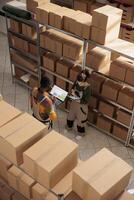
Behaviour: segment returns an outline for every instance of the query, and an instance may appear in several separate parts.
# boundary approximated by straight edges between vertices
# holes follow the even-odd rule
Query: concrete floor
[[[85,160],[92,156],[93,155],[98,151],[104,147],[108,148],[110,150],[115,154],[123,159],[132,166],[134,167],[134,150],[130,148],[126,148],[124,145],[112,138],[102,133],[91,127],[87,127],[86,136],[79,141],[76,140],[74,135],[75,131],[74,129],[72,132],[67,132],[65,128],[66,121],[66,117],[67,113],[57,109],[58,119],[55,123],[54,125],[54,129],[67,137],[71,139],[79,144],[79,155],[80,159]],[[31,113],[31,111],[29,101],[29,90],[25,88],[17,83],[12,83],[11,71],[10,66],[10,60],[8,50],[8,46],[7,39],[5,34],[0,33],[0,93],[2,94],[5,101],[18,108],[29,113]],[[129,188],[134,188],[134,172],[133,174],[130,181]]]

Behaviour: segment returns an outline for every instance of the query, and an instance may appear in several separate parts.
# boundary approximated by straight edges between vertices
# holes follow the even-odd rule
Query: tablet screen
[[[68,94],[68,92],[67,92],[61,88],[55,85],[54,85],[50,93],[52,95],[62,101],[64,101],[66,97]]]

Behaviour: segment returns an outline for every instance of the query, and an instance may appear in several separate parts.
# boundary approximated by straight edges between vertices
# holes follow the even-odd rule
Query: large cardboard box
[[[12,166],[8,171],[8,181],[9,185],[17,191],[21,193],[22,195],[28,199],[29,199],[33,196],[31,194],[32,188],[32,187],[35,183],[35,181],[29,176],[21,170],[15,166]]]
[[[98,74],[94,73],[93,72],[90,76],[90,79],[89,77],[88,81],[91,85],[91,90],[92,88],[93,93],[97,93],[97,94],[101,93],[102,87],[103,84],[106,79],[106,78]]]
[[[86,65],[91,67],[92,68],[96,71],[101,71],[99,70],[107,66],[109,69],[110,64],[111,52],[103,49],[99,47],[96,46],[90,50],[87,55],[86,61]]]
[[[108,116],[112,118],[114,114],[115,110],[115,106],[112,105],[102,101],[100,101],[99,104],[99,109],[98,107],[99,112],[101,112],[103,114]]]
[[[0,177],[6,182],[8,182],[7,172],[8,170],[12,165],[12,163],[2,156],[0,154]]]
[[[26,113],[23,113],[23,114],[19,116],[13,120],[9,122],[0,128],[0,154],[7,158],[8,160],[17,165],[22,163],[23,162],[23,158],[22,156],[23,152],[35,143],[40,139],[45,136],[48,132],[48,130],[47,126],[46,126],[34,118],[30,115]]]
[[[64,80],[58,77],[56,77],[56,85],[65,90],[66,90],[67,86],[67,82]]]
[[[129,127],[131,118],[131,114],[129,114],[129,113],[122,110],[118,110],[116,115],[117,115],[116,119],[120,122],[124,124]]]
[[[27,10],[28,10],[34,13],[36,12],[36,9],[37,7],[50,2],[50,0],[26,0]]]
[[[112,29],[117,23],[120,27],[121,18],[123,11],[121,9],[117,8],[107,5],[105,6],[104,6],[100,8],[96,9],[93,11],[93,15],[92,24],[93,26],[105,31],[108,30]]]
[[[70,61],[64,59],[60,59],[62,60],[57,61],[56,66],[56,73],[57,73],[64,77],[68,78],[70,73],[70,69],[74,66],[74,63]]]
[[[133,109],[134,103],[134,90],[130,88],[126,87],[125,87],[121,89],[119,93],[119,95],[117,101],[119,104],[131,110]]]
[[[20,54],[16,52],[11,51],[13,52],[11,52],[11,57],[12,61],[13,61],[17,64],[24,67],[24,68],[28,68],[29,70],[36,71],[37,65],[37,63],[28,58],[23,56]]]
[[[127,58],[121,56],[119,57],[112,62],[110,66],[110,70],[109,75],[114,78],[119,80],[124,81],[126,76],[126,73],[129,63]]]
[[[120,89],[121,91],[122,85],[111,80],[106,80],[103,85],[101,95],[111,100],[116,101],[117,101],[118,96],[119,94]]]
[[[70,72],[69,79],[74,82],[75,81],[76,81],[78,75],[78,73],[79,75],[82,70],[81,66],[77,65],[76,65],[70,69]]]
[[[105,148],[104,148],[79,166],[74,169],[73,176],[73,183],[72,187],[74,192],[79,195],[82,199],[87,200],[91,199],[94,200],[104,200],[113,199],[117,197],[126,187],[129,181],[131,175],[132,169],[126,162],[121,159]]]
[[[134,196],[125,191],[126,192],[122,192],[124,193],[118,198],[116,199],[119,200],[133,200],[134,198]]]
[[[1,127],[9,122],[20,115],[21,113],[21,111],[12,106],[3,100],[1,100],[0,103],[0,113],[2,113],[0,116],[0,127]]]
[[[61,135],[54,131],[51,131],[47,136],[42,139],[26,151],[25,151],[23,155],[24,159],[24,167],[26,172],[37,180],[37,182],[48,188],[52,188],[67,174],[77,165],[77,157],[78,145],[70,140]]]
[[[108,119],[104,117],[100,116],[98,116],[97,119],[97,127],[101,129],[102,130],[106,131],[110,133],[111,131],[112,125],[112,121],[111,121]]]
[[[56,69],[56,62],[58,61],[59,57],[58,58],[55,54],[49,53],[45,54],[43,56],[43,66],[51,71],[55,71]]]
[[[128,133],[128,129],[124,128],[124,127],[117,124],[116,123],[113,127],[112,134],[118,138],[119,138],[124,141],[126,141]]]
[[[28,42],[24,40],[13,35],[10,37],[11,41],[11,42],[13,46],[14,47],[18,49],[22,50],[26,52],[28,52],[29,48],[28,47]]]
[[[11,19],[10,20],[10,26],[11,30],[17,33],[21,33],[22,31],[22,24],[19,22],[15,20]]]

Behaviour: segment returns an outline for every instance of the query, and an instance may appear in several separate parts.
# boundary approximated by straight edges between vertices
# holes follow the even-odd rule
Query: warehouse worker
[[[56,118],[57,117],[55,112],[54,109],[54,104],[53,99],[49,96],[49,92],[51,88],[51,82],[49,78],[45,76],[41,79],[40,86],[38,89],[37,87],[33,88],[31,95],[31,107],[33,112],[33,116],[39,120],[40,121],[46,124],[47,124],[48,122],[49,126],[48,128],[52,127],[52,123]]]
[[[67,119],[67,129],[69,130],[73,128],[74,123],[75,118],[77,121],[77,130],[78,134],[76,138],[79,139],[83,136],[85,135],[85,126],[87,121],[88,111],[88,104],[91,94],[91,90],[90,85],[87,81],[89,74],[88,70],[83,70],[77,77],[77,79],[74,84],[71,91],[71,95],[70,98],[72,99],[70,107],[70,110]]]

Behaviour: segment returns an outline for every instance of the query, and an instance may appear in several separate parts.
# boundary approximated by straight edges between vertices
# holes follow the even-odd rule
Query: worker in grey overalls
[[[88,105],[91,94],[91,89],[90,85],[87,81],[87,80],[89,77],[90,76],[88,70],[82,70],[82,71],[77,77],[77,79],[74,84],[72,88],[70,98],[72,99],[69,112],[67,119],[67,128],[68,130],[72,128],[74,124],[75,118],[77,121],[77,127],[78,135],[80,136],[84,136],[85,134],[85,126],[87,121],[88,111]]]

